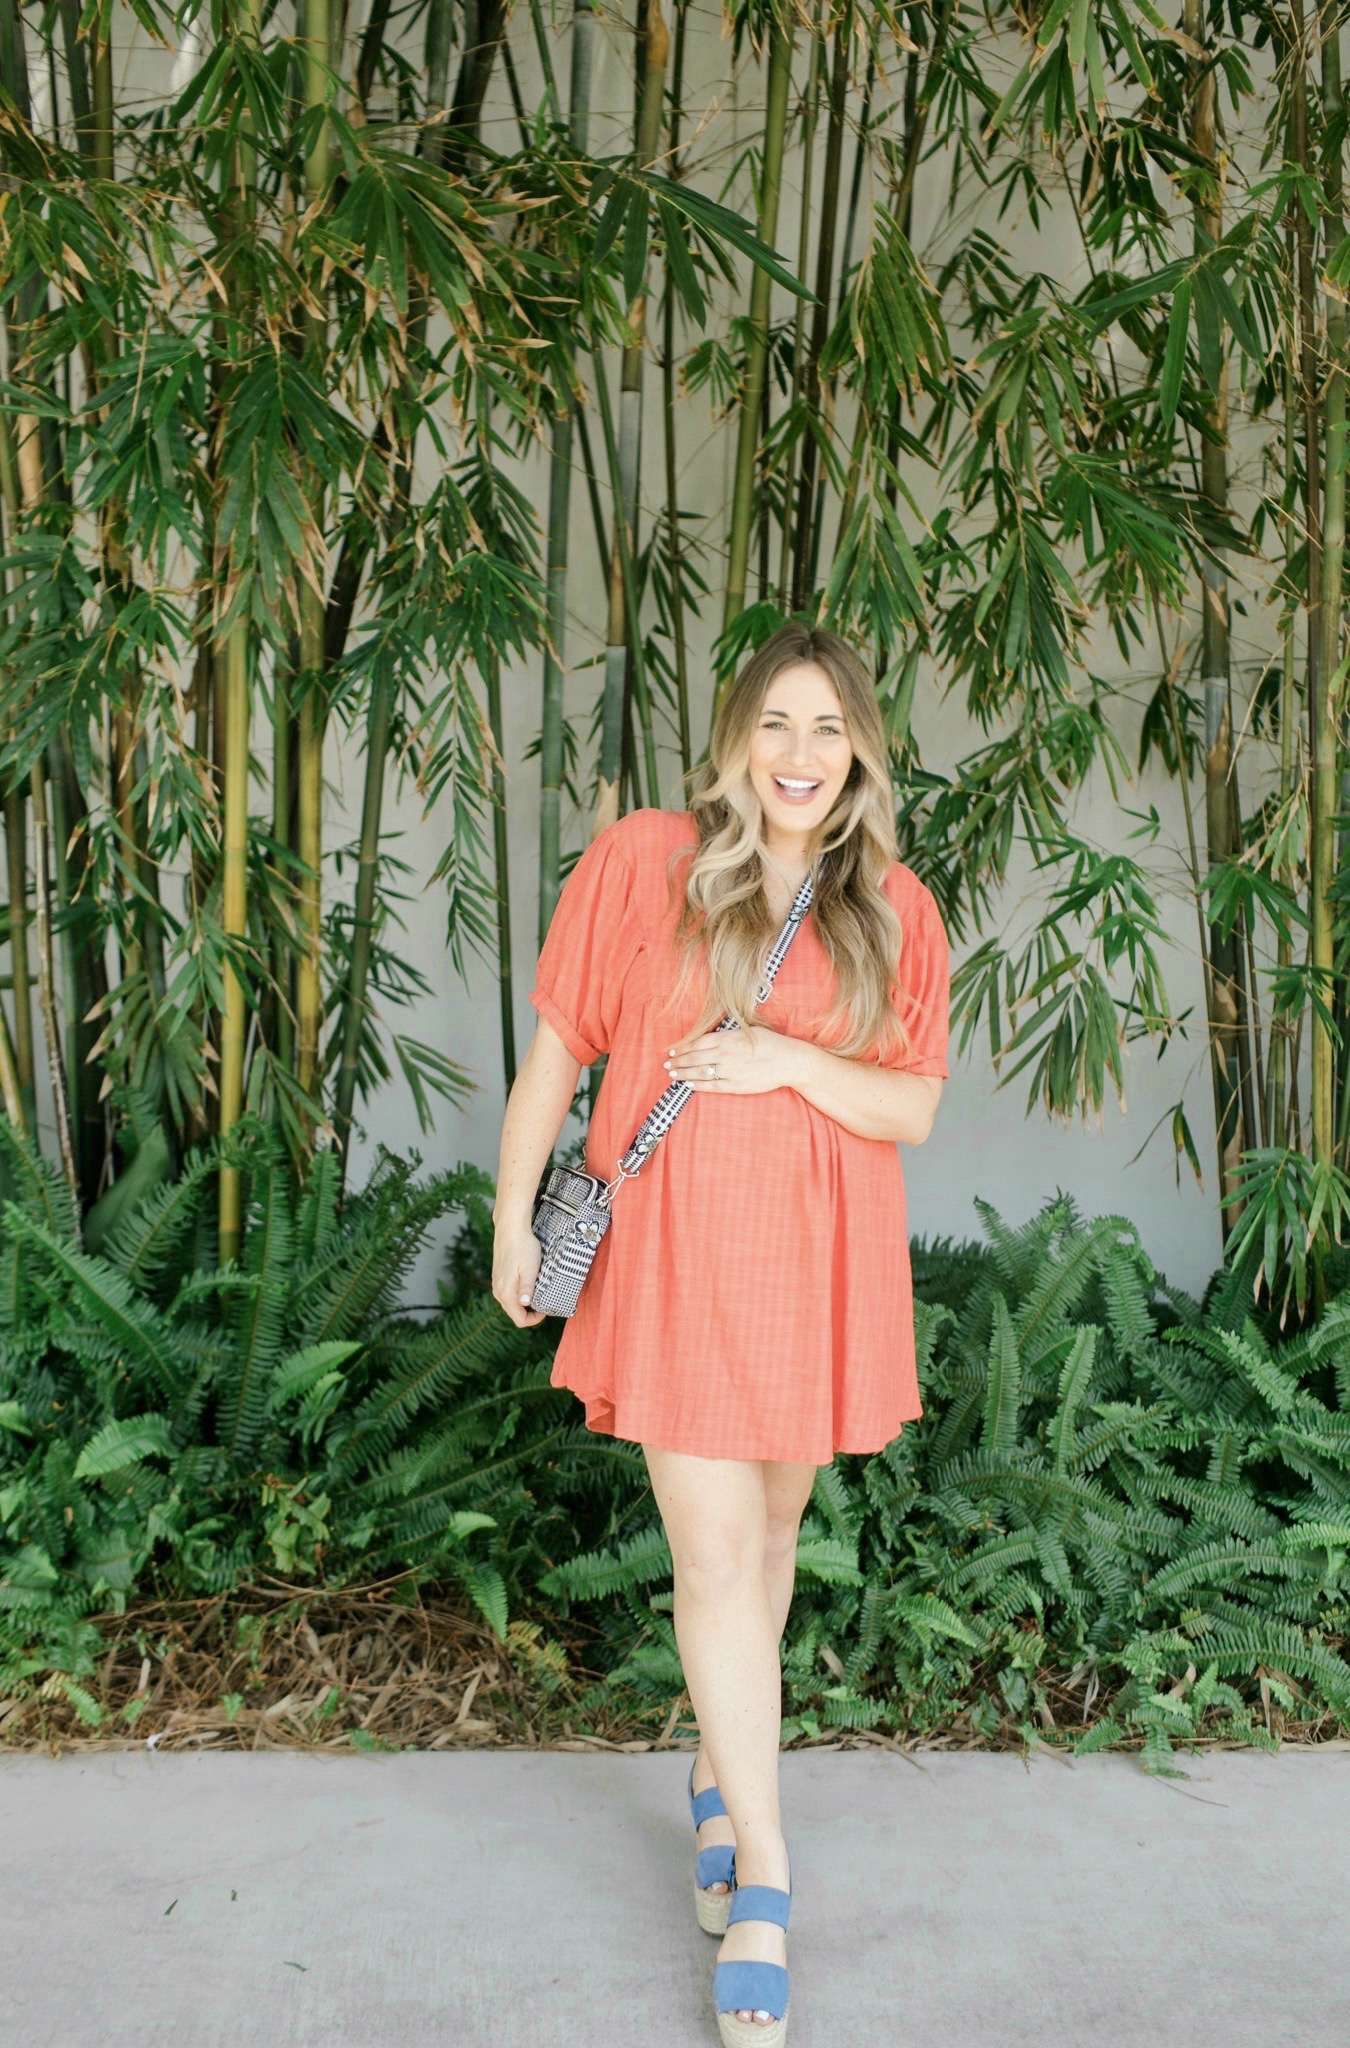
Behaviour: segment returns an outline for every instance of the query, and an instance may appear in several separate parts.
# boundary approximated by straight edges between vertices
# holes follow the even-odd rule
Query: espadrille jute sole
[[[727,1931],[732,1893],[729,1889],[719,1894],[699,1885],[695,1879],[694,1887],[697,1922],[703,1931],[721,1938]]]
[[[783,2048],[787,2034],[788,2012],[766,2024],[741,2021],[735,2012],[717,2012],[720,2037],[724,2048],[767,2048]]]

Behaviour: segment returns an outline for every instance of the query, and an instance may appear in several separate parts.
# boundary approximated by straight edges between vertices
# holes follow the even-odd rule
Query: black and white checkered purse
[[[619,1163],[615,1178],[608,1182],[588,1173],[561,1167],[552,1167],[536,1199],[531,1228],[542,1247],[541,1261],[530,1304],[534,1310],[567,1317],[573,1314],[599,1244],[610,1224],[612,1195],[623,1180],[635,1177],[695,1091],[684,1081],[672,1081],[654,1105]],[[813,890],[813,876],[807,874],[768,958],[764,978],[756,994],[756,1004],[766,1000],[779,967],[809,908]],[[738,1028],[735,1018],[727,1017],[715,1027],[717,1031]]]

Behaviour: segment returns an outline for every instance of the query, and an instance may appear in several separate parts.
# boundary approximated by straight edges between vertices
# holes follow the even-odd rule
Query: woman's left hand
[[[697,1092],[755,1094],[796,1085],[802,1071],[806,1042],[760,1025],[700,1033],[677,1041],[663,1062],[671,1079],[683,1081]],[[716,1068],[715,1076],[708,1075],[709,1066]]]

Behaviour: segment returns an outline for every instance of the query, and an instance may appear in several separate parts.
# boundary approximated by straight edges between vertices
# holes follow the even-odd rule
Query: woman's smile
[[[823,779],[814,780],[786,777],[775,775],[773,779],[784,801],[796,804],[805,804],[811,802],[823,786]]]

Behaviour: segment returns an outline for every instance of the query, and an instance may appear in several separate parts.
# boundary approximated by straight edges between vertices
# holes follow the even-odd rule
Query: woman
[[[530,996],[540,1021],[506,1106],[495,1212],[494,1294],[517,1326],[543,1319],[529,1308],[541,1252],[530,1225],[534,1198],[585,1064],[610,1055],[586,1142],[587,1169],[608,1179],[657,1095],[676,1077],[695,1093],[637,1177],[615,1189],[613,1217],[557,1350],[551,1378],[583,1399],[589,1428],[641,1443],[673,1556],[675,1632],[702,1740],[689,1780],[697,1836],[696,1903],[701,1926],[723,1933],[713,1993],[723,2043],[774,2048],[786,2037],[789,1867],[779,1810],[780,1671],[778,1649],[793,1590],[797,1531],[818,1467],[842,1452],[876,1452],[919,1415],[904,1188],[897,1145],[927,1138],[947,1071],[948,952],[933,896],[898,858],[886,744],[872,684],[856,652],[833,632],[786,625],[742,667],[714,725],[707,762],[692,772],[690,811],[639,810],[600,832],[576,863],[559,898]],[[808,871],[814,876],[812,904],[762,1005],[754,1001],[767,954]],[[730,1014],[740,1029],[711,1029]]]

